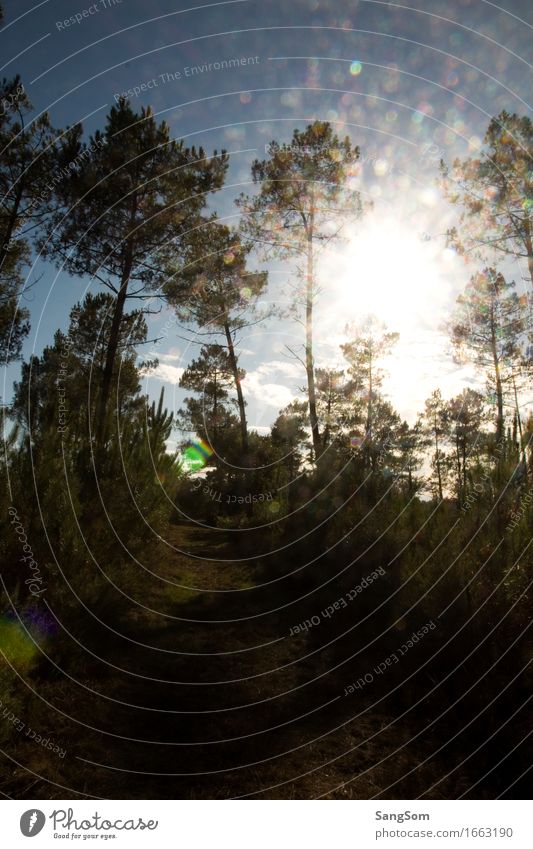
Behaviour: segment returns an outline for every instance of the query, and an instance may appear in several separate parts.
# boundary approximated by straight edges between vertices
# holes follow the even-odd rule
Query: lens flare
[[[183,463],[186,469],[192,472],[201,470],[206,465],[213,453],[212,449],[204,440],[200,439],[199,440],[191,442],[183,452]]]
[[[29,668],[38,654],[38,645],[46,638],[57,634],[59,629],[56,621],[46,612],[33,607],[19,613],[21,622],[14,612],[5,613],[0,619],[0,648],[7,659],[17,668]]]

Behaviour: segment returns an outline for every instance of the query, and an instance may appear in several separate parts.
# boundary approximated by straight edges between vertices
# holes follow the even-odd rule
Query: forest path
[[[394,778],[417,766],[412,754],[388,756],[409,739],[409,732],[375,709],[365,712],[365,704],[343,698],[337,685],[331,692],[319,652],[306,659],[309,650],[305,638],[289,636],[286,616],[264,612],[276,604],[276,588],[261,588],[261,561],[230,560],[236,549],[232,533],[181,525],[172,527],[168,542],[175,548],[162,554],[160,580],[153,580],[153,596],[143,601],[147,609],[133,609],[128,624],[128,636],[139,644],[117,642],[109,660],[132,673],[112,678],[114,694],[130,707],[108,706],[108,720],[119,733],[144,743],[103,742],[102,758],[89,758],[100,764],[111,764],[123,772],[95,767],[106,796],[143,797],[229,798],[249,795],[258,798],[371,798],[385,791]],[[414,792],[417,780],[405,793]],[[389,794],[392,799],[398,791],[397,786]]]
[[[73,798],[77,793],[106,798],[359,798],[416,798],[444,770],[441,764],[417,769],[432,748],[431,740],[409,742],[413,732],[360,695],[345,699],[338,675],[330,676],[322,652],[313,648],[303,636],[289,636],[295,610],[270,612],[283,596],[278,583],[263,587],[268,564],[259,559],[232,560],[239,552],[239,544],[230,531],[215,531],[192,525],[174,525],[161,549],[157,575],[141,582],[144,589],[115,621],[107,615],[117,634],[94,635],[99,655],[65,667],[79,685],[57,676],[50,683],[44,675],[41,694],[65,713],[54,713],[37,701],[36,727],[45,728],[68,751],[64,761],[37,746],[21,748],[20,761],[34,771],[36,780],[22,768],[16,770],[5,791],[20,798]],[[54,784],[38,779],[38,774],[49,777]]]

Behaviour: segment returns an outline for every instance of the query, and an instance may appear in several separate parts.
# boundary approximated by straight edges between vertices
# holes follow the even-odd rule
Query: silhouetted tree
[[[180,377],[180,386],[200,396],[200,398],[191,397],[185,398],[185,410],[180,412],[180,429],[196,434],[210,445],[215,453],[215,461],[224,455],[234,433],[237,420],[231,409],[228,391],[234,380],[232,361],[226,347],[216,344],[202,346],[199,357],[192,361]],[[238,372],[240,380],[242,372]]]
[[[486,415],[485,401],[481,394],[468,388],[449,401],[446,406],[446,419],[448,426],[448,438],[451,448],[453,464],[455,471],[455,490],[458,503],[464,500],[468,492],[471,467],[485,447],[485,439],[482,428]]]
[[[449,232],[450,238],[461,252],[473,253],[484,260],[493,256],[495,252],[527,259],[529,276],[533,286],[533,185],[531,165],[533,153],[533,126],[529,117],[503,112],[491,120],[484,139],[484,145],[479,156],[455,161],[451,170],[443,166],[443,182],[448,198],[461,209],[460,227]]]
[[[71,274],[90,275],[113,293],[112,316],[102,380],[97,430],[103,435],[122,322],[127,299],[146,300],[153,293],[162,294],[170,256],[182,249],[191,231],[200,224],[209,193],[222,185],[227,165],[226,155],[207,157],[202,149],[188,148],[183,142],[171,139],[169,127],[165,122],[158,124],[148,108],[135,113],[127,102],[122,100],[110,111],[104,132],[97,131],[87,145],[81,142],[81,126],[76,126],[71,132],[63,153],[80,164],[57,188],[58,202],[49,239],[43,243],[43,249],[57,264],[65,267]]]
[[[427,447],[432,449],[431,454],[431,465],[434,475],[432,482],[433,490],[441,502],[444,496],[444,485],[446,470],[446,456],[443,449],[443,443],[447,432],[446,415],[446,405],[442,398],[441,392],[437,388],[426,401],[422,418],[423,428],[427,438]]]
[[[464,293],[458,297],[456,311],[451,323],[451,338],[457,360],[471,359],[487,380],[487,390],[495,396],[497,413],[496,418],[496,435],[499,440],[504,436],[504,393],[512,387],[513,376],[519,368],[521,357],[521,338],[525,325],[521,306],[517,294],[513,291],[514,283],[508,283],[501,273],[490,267],[473,276]]]
[[[314,352],[313,317],[318,291],[316,264],[318,246],[323,246],[337,237],[346,221],[361,213],[360,194],[347,188],[347,178],[359,158],[359,149],[352,146],[349,136],[340,141],[327,122],[316,121],[303,131],[295,130],[289,144],[282,144],[273,140],[269,146],[267,160],[253,162],[252,173],[254,182],[259,185],[259,193],[252,197],[241,196],[239,205],[244,215],[243,227],[269,253],[303,260],[303,265],[297,268],[305,284],[296,297],[297,306],[303,307],[305,334],[305,365],[307,380],[309,414],[315,460],[320,456],[322,446],[317,409]]]
[[[7,362],[19,356],[23,340],[29,331],[28,310],[17,303],[24,283],[23,268],[29,262],[31,239],[38,235],[48,212],[50,200],[57,178],[55,174],[58,168],[54,136],[47,113],[31,119],[32,108],[20,76],[10,79],[3,79],[0,86],[0,356]]]
[[[221,336],[226,350],[238,404],[242,452],[247,455],[249,445],[246,406],[242,385],[245,372],[239,367],[238,334],[247,327],[254,325],[267,318],[271,311],[260,311],[257,306],[258,299],[263,295],[267,284],[267,272],[249,272],[247,263],[252,246],[245,245],[238,234],[222,224],[214,223],[202,229],[199,239],[191,245],[191,255],[183,258],[182,267],[166,285],[166,292],[181,319],[196,326],[200,332],[215,336],[218,340]]]
[[[342,352],[349,364],[348,373],[352,379],[354,392],[363,402],[366,408],[365,435],[365,448],[366,456],[370,459],[375,438],[376,401],[383,382],[384,374],[378,363],[389,354],[399,338],[399,334],[387,332],[385,324],[372,315],[368,315],[358,323],[354,324],[346,329],[351,340],[341,346]]]

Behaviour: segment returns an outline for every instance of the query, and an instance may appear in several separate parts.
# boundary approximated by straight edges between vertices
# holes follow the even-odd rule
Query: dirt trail
[[[388,757],[411,736],[408,729],[390,725],[392,718],[339,695],[339,687],[330,688],[327,675],[312,683],[325,670],[319,653],[302,661],[309,649],[304,638],[290,637],[286,622],[278,614],[262,615],[272,604],[276,594],[257,589],[260,564],[249,561],[218,562],[235,551],[230,533],[216,533],[192,526],[173,527],[170,541],[175,551],[162,551],[159,578],[150,579],[150,591],[117,628],[124,636],[108,640],[103,668],[101,662],[94,679],[87,682],[99,695],[72,688],[68,695],[70,714],[107,733],[97,733],[65,722],[60,731],[70,753],[54,779],[65,786],[105,798],[228,798],[244,796],[259,798],[370,798],[383,794],[395,799],[399,793],[398,786],[386,791],[395,779],[415,768],[425,754],[420,744]],[[431,777],[427,770],[402,782],[402,794],[407,798],[418,795]],[[38,781],[29,794],[64,797],[65,793]]]

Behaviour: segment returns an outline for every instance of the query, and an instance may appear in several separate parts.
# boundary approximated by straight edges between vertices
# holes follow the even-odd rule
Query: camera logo
[[[22,814],[20,821],[20,828],[23,835],[27,837],[32,837],[40,833],[45,824],[46,818],[44,813],[37,809],[31,809]]]

